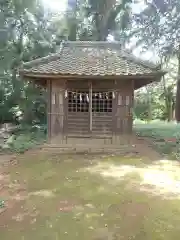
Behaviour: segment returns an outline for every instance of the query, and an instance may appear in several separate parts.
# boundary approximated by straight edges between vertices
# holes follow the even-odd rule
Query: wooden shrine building
[[[123,134],[131,134],[133,123],[133,108],[134,90],[146,85],[155,81],[159,81],[164,74],[158,67],[151,63],[142,61],[138,59],[128,52],[122,50],[120,44],[116,42],[67,42],[62,43],[59,53],[55,54],[32,61],[24,64],[20,72],[22,76],[28,80],[33,80],[47,86],[48,96],[48,107],[47,111],[48,117],[48,138],[50,143],[63,144],[99,144],[106,145],[119,144],[120,138]]]

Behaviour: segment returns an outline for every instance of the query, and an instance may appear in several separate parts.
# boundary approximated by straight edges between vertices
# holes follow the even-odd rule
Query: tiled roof
[[[131,54],[125,51],[121,50],[121,46],[119,43],[115,42],[67,42],[62,43],[59,53],[58,53],[26,63],[23,66],[22,71],[24,75],[29,74],[48,74],[67,75],[96,76],[110,76],[117,75],[115,76],[128,75],[150,75],[158,71],[157,66],[151,63],[140,60],[135,57]]]

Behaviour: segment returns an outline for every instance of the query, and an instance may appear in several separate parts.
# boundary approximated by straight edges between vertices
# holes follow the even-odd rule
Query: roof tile
[[[157,72],[157,66],[151,63],[140,60],[135,57],[131,54],[127,52],[121,50],[121,46],[118,42],[113,43],[107,42],[63,42],[60,52],[43,58],[26,63],[23,66],[23,70],[22,70],[24,74],[30,73],[35,74],[49,74],[72,75],[94,76],[131,75],[136,75],[149,74]]]

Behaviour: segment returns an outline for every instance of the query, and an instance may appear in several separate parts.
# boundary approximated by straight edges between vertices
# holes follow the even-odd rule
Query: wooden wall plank
[[[94,134],[103,135],[107,135],[109,136],[113,134],[115,137],[119,136],[123,133],[130,133],[132,130],[132,113],[131,115],[133,104],[133,81],[123,81],[119,82],[111,81],[92,81],[93,89],[95,91],[113,91],[114,93],[112,113],[103,114],[92,114],[92,129],[94,129]],[[88,134],[88,130],[90,129],[89,113],[74,113],[72,112],[68,113],[68,101],[65,97],[65,89],[74,90],[80,90],[89,91],[88,80],[84,81],[67,81],[67,85],[61,81],[62,82],[58,82],[54,80],[52,83],[52,99],[54,93],[55,99],[55,103],[53,98],[51,101],[51,131],[52,135],[62,135],[76,132],[79,134]]]
[[[120,136],[123,134],[128,134],[132,132],[132,125],[133,121],[131,111],[132,113],[133,101],[133,91],[134,93],[133,85],[133,81],[131,80],[132,81],[121,82],[117,82],[116,87],[116,99],[117,97],[116,104],[115,118],[114,123],[115,121],[114,128],[114,141],[117,143],[120,139],[119,135]]]
[[[65,116],[64,111],[64,107],[65,85],[65,81],[59,81],[53,80],[52,82],[51,101],[51,137],[57,136],[57,135],[63,139],[64,129],[64,118]]]

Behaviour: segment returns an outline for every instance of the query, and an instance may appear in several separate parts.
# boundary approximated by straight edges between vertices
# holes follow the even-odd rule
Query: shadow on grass
[[[179,163],[170,161],[164,161],[160,160],[154,163],[138,158],[126,158],[119,156],[63,155],[46,156],[48,155],[36,155],[23,159],[23,156],[17,165],[9,169],[10,179],[19,183],[25,182],[27,190],[27,198],[17,210],[16,214],[10,215],[7,224],[8,228],[1,228],[1,238],[8,240],[12,238],[16,240],[22,239],[29,240],[33,238],[38,239],[60,239],[95,240],[127,239],[144,240],[157,239],[161,240],[178,239],[180,232],[180,227],[179,223],[180,219],[180,203],[178,199],[180,194],[179,188],[177,183],[180,181],[180,170]]]

